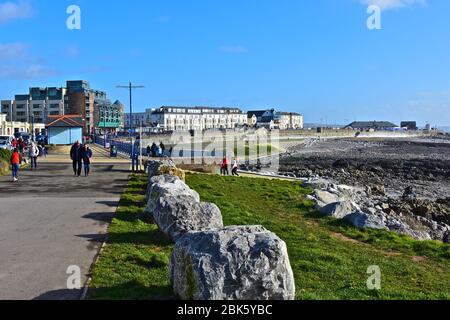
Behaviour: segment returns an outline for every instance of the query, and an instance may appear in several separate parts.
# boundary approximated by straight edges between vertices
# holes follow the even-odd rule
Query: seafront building
[[[391,131],[399,128],[399,126],[388,121],[355,121],[345,127],[345,129],[359,130],[364,131]]]
[[[118,101],[112,103],[107,97],[106,92],[92,89],[87,81],[82,80],[66,81],[66,87],[31,87],[28,94],[21,94],[15,95],[14,100],[1,100],[1,113],[6,114],[6,121],[11,122],[17,122],[41,124],[46,123],[50,116],[77,115],[81,116],[84,122],[83,134],[90,134],[98,133],[106,131],[114,132],[123,127],[124,121],[124,106]]]
[[[198,107],[164,106],[157,109],[147,109],[145,113],[133,113],[132,120],[133,127],[137,128],[141,125],[146,127],[157,128],[163,131],[179,131],[196,130],[219,129],[235,129],[246,125],[247,119],[246,114],[237,108],[219,107]],[[125,114],[125,125],[127,126],[130,120],[130,114]]]
[[[289,130],[298,130],[304,128],[304,118],[302,114],[291,112],[277,112],[274,108],[269,110],[265,110],[249,111],[247,114],[247,124],[249,127],[260,128],[272,129]]]
[[[17,132],[23,132],[31,134],[33,128],[36,135],[44,131],[46,125],[38,123],[35,124],[27,122],[15,122],[7,121],[7,115],[0,112],[0,135],[4,135],[13,136]]]

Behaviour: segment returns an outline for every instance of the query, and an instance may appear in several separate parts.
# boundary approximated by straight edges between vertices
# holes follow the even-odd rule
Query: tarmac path
[[[39,167],[37,171],[24,170],[20,172],[20,181],[14,184],[9,176],[0,177],[0,300],[22,300],[39,299],[62,300],[80,299],[83,289],[68,290],[67,285],[69,266],[78,266],[81,271],[81,284],[84,285],[88,277],[91,266],[104,240],[108,225],[117,207],[122,193],[128,182],[130,165],[124,161],[115,163],[106,159],[102,165],[100,158],[94,162],[91,177],[75,177],[70,164],[58,162],[51,163],[53,157],[49,157]]]

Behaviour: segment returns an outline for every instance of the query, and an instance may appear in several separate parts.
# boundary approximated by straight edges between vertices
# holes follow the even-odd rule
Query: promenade
[[[20,172],[20,181],[12,184],[10,176],[0,177],[0,300],[7,299],[80,299],[83,290],[67,290],[67,280],[70,275],[66,273],[69,266],[78,266],[81,271],[81,282],[83,286],[88,277],[90,268],[105,238],[108,226],[117,207],[122,193],[127,184],[130,166],[130,161],[126,159],[110,159],[105,155],[100,154],[101,148],[93,147],[95,157],[91,177],[74,177],[68,155],[63,153],[50,155],[45,159],[40,158],[38,171],[25,170]]]

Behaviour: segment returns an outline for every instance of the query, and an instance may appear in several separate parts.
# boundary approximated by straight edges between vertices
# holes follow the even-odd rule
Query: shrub
[[[4,175],[8,173],[9,173],[9,161],[7,161],[2,158],[0,158],[0,176]]]
[[[8,150],[2,149],[0,149],[0,159],[2,159],[6,161],[8,164],[11,158],[12,152]]]

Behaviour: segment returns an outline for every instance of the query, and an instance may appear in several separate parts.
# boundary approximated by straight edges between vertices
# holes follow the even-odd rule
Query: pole
[[[116,87],[119,88],[125,88],[129,90],[130,111],[129,128],[129,133],[132,147],[131,150],[132,153],[131,156],[133,159],[135,153],[134,148],[132,132],[133,127],[132,123],[133,111],[132,104],[133,100],[132,97],[132,93],[133,89],[144,88],[146,87],[142,86],[133,86],[131,80],[127,86],[120,85]]]
[[[134,129],[133,128],[132,120],[133,116],[132,99],[132,84],[130,81],[129,86],[129,90],[130,106],[130,130]]]
[[[142,121],[140,121],[140,145],[139,143],[140,151],[140,155],[139,166],[139,170],[142,171],[142,149],[143,145],[142,140]]]
[[[35,137],[34,122],[34,115],[32,115],[32,133],[31,138],[32,142],[35,142]]]
[[[103,115],[104,129],[103,127],[104,131],[104,147],[106,150],[106,139],[107,135],[106,130],[106,117],[105,106],[103,106]]]

